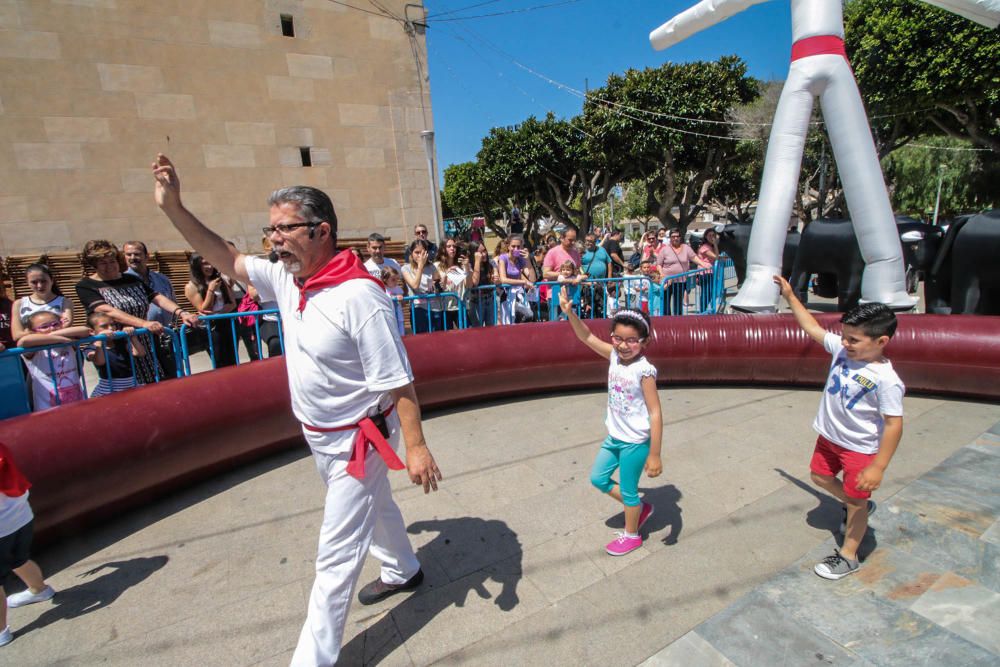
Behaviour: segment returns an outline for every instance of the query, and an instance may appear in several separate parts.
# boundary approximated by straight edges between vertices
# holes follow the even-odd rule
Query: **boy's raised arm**
[[[825,336],[827,332],[817,321],[796,296],[793,289],[786,279],[779,275],[772,276],[774,281],[779,287],[781,295],[785,298],[799,326],[816,342],[823,344]]]

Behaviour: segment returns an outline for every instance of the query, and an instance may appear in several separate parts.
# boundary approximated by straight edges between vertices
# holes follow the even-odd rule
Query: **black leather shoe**
[[[394,594],[401,592],[415,590],[425,578],[421,569],[406,582],[399,584],[390,584],[383,582],[380,577],[364,586],[358,593],[358,599],[361,604],[368,605],[374,604]]]

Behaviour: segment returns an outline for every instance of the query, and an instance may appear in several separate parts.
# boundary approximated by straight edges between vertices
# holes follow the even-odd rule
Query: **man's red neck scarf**
[[[357,256],[349,250],[345,249],[339,252],[322,268],[303,282],[296,280],[300,293],[298,312],[302,312],[307,304],[308,293],[335,286],[352,279],[366,279],[371,280],[384,290],[384,284],[378,279],[371,275]]]
[[[14,498],[22,496],[27,492],[31,485],[17,467],[8,448],[0,442],[0,493],[8,497]]]

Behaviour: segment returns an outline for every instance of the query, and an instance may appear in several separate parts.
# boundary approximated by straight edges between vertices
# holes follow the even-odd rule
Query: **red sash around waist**
[[[830,35],[819,35],[805,38],[794,42],[792,46],[791,57],[792,62],[809,56],[830,54],[831,55],[839,55],[848,60],[843,39],[841,37]]]
[[[341,432],[358,429],[354,440],[351,455],[347,467],[347,473],[358,479],[365,479],[365,459],[369,446],[373,446],[388,467],[393,470],[401,470],[405,468],[403,463],[369,416],[365,417],[357,423],[338,427],[319,427],[306,424],[302,424],[305,429],[315,432]],[[390,405],[382,414],[386,417],[393,411],[394,406]]]

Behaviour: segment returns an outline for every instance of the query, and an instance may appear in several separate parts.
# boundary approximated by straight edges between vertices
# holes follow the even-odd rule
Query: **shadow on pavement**
[[[843,541],[843,536],[840,532],[840,525],[843,518],[843,506],[839,500],[829,495],[813,485],[793,476],[781,469],[774,468],[777,473],[796,486],[814,496],[820,504],[806,514],[806,521],[809,526],[830,532],[840,546]],[[870,525],[858,549],[858,557],[862,562],[878,547],[874,529]]]
[[[168,557],[164,555],[134,558],[126,561],[114,561],[103,564],[79,576],[89,577],[108,569],[110,570],[99,577],[72,587],[58,591],[52,602],[52,607],[43,612],[38,618],[18,630],[17,634],[21,636],[57,621],[76,618],[111,605],[128,589],[139,584],[168,563]]]
[[[353,665],[377,665],[434,619],[439,614],[450,607],[464,607],[470,592],[485,600],[493,596],[484,584],[491,580],[501,585],[501,591],[492,601],[502,611],[512,611],[518,604],[517,586],[522,576],[522,548],[517,536],[503,521],[465,517],[454,519],[419,521],[407,527],[410,534],[429,532],[438,533],[431,541],[418,548],[416,553],[428,576],[422,587],[390,609],[375,623],[349,641],[342,649],[338,664]],[[440,568],[448,578],[434,577],[433,573]],[[434,562],[441,567],[427,567]],[[358,582],[358,588],[367,582]]]

